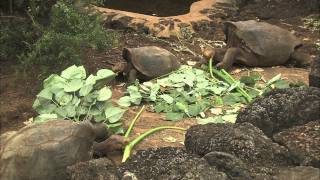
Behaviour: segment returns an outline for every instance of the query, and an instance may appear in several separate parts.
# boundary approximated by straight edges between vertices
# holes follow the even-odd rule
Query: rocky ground
[[[320,175],[319,164],[320,141],[319,112],[319,89],[278,91],[268,94],[269,98],[260,98],[240,114],[236,124],[223,124],[195,125],[195,119],[188,119],[178,122],[168,122],[160,115],[147,112],[143,114],[134,131],[133,136],[139,135],[146,130],[161,125],[175,125],[188,128],[194,126],[185,134],[169,131],[163,132],[148,138],[136,148],[141,150],[126,163],[117,167],[109,160],[104,158],[80,163],[68,169],[71,179],[206,179],[319,179]],[[319,18],[319,1],[315,0],[306,1],[298,0],[237,0],[239,6],[226,7],[222,5],[207,10],[214,11],[212,17],[213,23],[201,22],[194,25],[195,33],[191,35],[187,35],[183,45],[196,54],[200,54],[200,38],[213,45],[212,40],[224,40],[224,36],[220,28],[220,22],[226,20],[240,20],[257,19],[271,23],[291,31],[303,40],[304,45],[301,49],[310,55],[313,60],[319,58],[320,54],[319,39],[319,31],[306,25],[306,19],[313,18]],[[35,96],[41,88],[41,81],[37,78],[41,75],[35,69],[34,74],[21,78],[21,73],[15,71],[16,64],[9,61],[3,61],[0,66],[0,124],[1,134],[5,132],[23,127],[26,120],[35,115],[32,106]],[[189,52],[176,49],[182,45],[180,41],[175,38],[163,39],[153,38],[145,34],[137,33],[130,30],[116,30],[120,33],[119,46],[99,54],[88,52],[84,64],[89,73],[95,72],[99,69],[113,66],[117,62],[122,61],[122,48],[150,45],[155,45],[167,49],[173,53],[184,63],[195,60],[194,56]],[[300,80],[308,84],[309,66],[301,68],[293,68],[291,63],[284,66],[271,68],[263,68],[263,77],[270,78],[281,72],[283,76],[293,81]],[[114,98],[120,97],[123,93],[124,87],[115,86],[122,83],[123,79],[119,78],[113,85]],[[139,107],[133,107],[126,114],[123,121],[127,122],[138,111]],[[164,141],[162,137],[173,137],[177,140],[173,142]],[[247,70],[238,73],[234,72],[235,76],[246,74]],[[180,142],[184,142],[185,146]]]
[[[295,121],[285,121],[289,126],[283,127],[272,137],[267,137],[255,124],[259,126],[260,119],[254,117],[261,114],[271,117],[275,117],[274,112],[267,110],[248,116],[235,124],[210,124],[193,126],[187,130],[185,137],[185,148],[166,147],[139,151],[126,162],[120,165],[116,168],[111,162],[104,159],[98,159],[80,163],[76,165],[69,167],[68,172],[72,179],[83,179],[87,178],[94,179],[111,177],[115,179],[213,179],[286,179],[290,177],[290,179],[316,179],[320,177],[320,172],[319,165],[320,161],[319,156],[320,148],[319,144],[320,132],[319,120],[320,112],[312,114],[312,111],[296,110],[289,112],[285,112],[288,106],[293,107],[295,100],[286,104],[281,104],[277,107],[280,112],[291,113],[297,113],[304,117],[315,118],[309,122],[300,122],[298,126]],[[281,101],[285,97],[292,92],[287,99],[299,95],[303,95],[311,89],[292,88],[277,92],[278,97],[274,98],[272,93],[268,94],[254,102],[255,106],[249,106],[240,113],[237,120],[243,118],[242,113],[255,110],[257,105],[273,104],[267,102],[272,102],[275,100]],[[315,98],[306,100],[308,103],[313,104],[320,110],[320,105],[315,103],[319,100]],[[271,118],[269,124],[276,124],[279,119]],[[320,89],[312,88],[314,92]]]

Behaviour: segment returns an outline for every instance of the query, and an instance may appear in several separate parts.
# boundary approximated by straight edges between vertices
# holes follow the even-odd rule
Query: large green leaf
[[[277,81],[274,83],[274,86],[279,89],[283,89],[288,88],[290,87],[290,83],[287,81],[281,79]]]
[[[96,83],[97,77],[91,74],[92,75],[89,75],[85,82],[85,85],[94,85]]]
[[[58,92],[55,96],[55,101],[57,102],[62,106],[66,105],[73,99],[73,95],[65,92],[63,91]]]
[[[32,107],[40,114],[49,114],[53,112],[54,112],[54,111],[57,107],[56,105],[48,103],[49,104],[41,105],[36,107]]]
[[[134,86],[129,86],[127,89],[127,90],[129,93],[130,97],[130,101],[134,104],[139,105],[142,99],[142,96],[138,89],[138,87]]]
[[[184,113],[180,113],[168,112],[170,113],[166,113],[166,120],[175,121],[177,121],[183,119],[184,115]]]
[[[170,105],[165,102],[157,102],[155,106],[154,107],[155,112],[159,113],[162,112],[170,112],[172,111],[172,107],[171,103]]]
[[[184,81],[184,75],[180,74],[171,74],[170,76],[169,74],[169,79],[174,83],[180,83]]]
[[[163,99],[166,103],[171,104],[172,104],[174,100],[171,96],[167,94],[163,94],[163,95],[158,96]]]
[[[35,109],[41,106],[39,99],[36,99],[33,104],[32,107],[33,108]]]
[[[194,105],[189,105],[188,108],[188,112],[190,116],[197,116],[201,111],[201,106],[196,104],[192,104]]]
[[[233,94],[229,94],[227,95],[222,98],[224,106],[225,105],[233,105],[241,101],[240,97],[237,96]]]
[[[218,95],[221,95],[223,91],[225,91],[227,88],[223,86],[213,86],[209,88],[207,89],[210,89],[214,94]]]
[[[180,110],[186,113],[188,112],[188,104],[184,101],[178,101],[180,102],[176,102],[175,107],[179,109],[177,110]]]
[[[131,104],[131,100],[130,96],[124,96],[120,98],[117,102],[120,106],[127,107],[129,107]]]
[[[114,72],[108,69],[102,69],[97,72],[97,76],[95,77],[96,79],[96,83],[94,87],[95,89],[99,89],[106,85],[108,83],[112,80],[113,80],[116,75]]]
[[[172,86],[173,84],[169,78],[165,78],[161,79],[157,79],[157,84],[158,84],[163,87]]]
[[[43,85],[44,88],[49,88],[53,86],[57,87],[58,85],[62,86],[66,83],[66,79],[63,78],[56,74],[53,74],[51,75],[47,78],[44,80]]]
[[[202,119],[198,118],[200,119],[197,119],[197,123],[200,124],[216,123],[225,123],[221,116],[216,116],[214,117],[210,117]]]
[[[104,101],[109,100],[112,96],[112,90],[111,92],[110,88],[105,87],[101,89],[98,91],[98,94],[97,101]]]
[[[67,112],[64,107],[57,107],[54,112],[54,113],[58,115],[59,118],[66,118],[68,113]]]
[[[89,107],[83,106],[80,105],[77,109],[77,114],[80,115],[86,115],[89,111]]]
[[[157,95],[160,89],[160,85],[158,84],[153,84],[152,86],[151,84],[150,96],[149,97],[151,101],[155,101],[157,97]]]
[[[64,88],[65,92],[73,92],[77,91],[81,88],[82,88],[84,84],[83,80],[79,79],[73,79],[69,82],[67,82],[65,87]]]
[[[50,100],[51,100],[53,95],[49,88],[45,88],[47,89],[43,89],[37,96],[39,98]]]
[[[61,77],[62,77],[69,80],[76,79],[85,79],[86,77],[86,72],[83,66],[78,66],[78,67],[74,65],[72,66],[71,66],[63,71],[62,70]]]
[[[194,83],[194,82],[196,78],[195,74],[191,71],[187,71],[186,70],[185,75],[183,82],[188,85],[188,86],[193,87]]]
[[[95,116],[94,117],[95,122],[101,123],[106,121],[108,119],[106,119],[104,114],[100,114]]]
[[[109,106],[105,109],[105,115],[106,119],[108,119],[110,123],[115,123],[119,121],[123,115],[125,111],[126,110],[117,107]]]
[[[89,84],[84,86],[80,89],[79,94],[81,96],[85,96],[89,94],[93,89],[93,85],[91,84]]]
[[[89,112],[89,115],[94,116],[96,116],[102,114],[103,112],[99,110],[96,106],[92,106]]]
[[[68,104],[68,105],[64,107],[65,112],[66,110],[67,115],[66,116],[72,119],[76,114],[76,107],[71,104]]]
[[[240,78],[240,82],[243,83],[248,86],[254,87],[254,85],[255,85],[257,81],[261,80],[261,76],[258,74],[254,74],[256,75],[247,76],[243,76]]]
[[[95,102],[98,96],[98,92],[96,91],[94,91],[90,93],[83,98],[83,100],[85,104],[89,104],[89,105]]]

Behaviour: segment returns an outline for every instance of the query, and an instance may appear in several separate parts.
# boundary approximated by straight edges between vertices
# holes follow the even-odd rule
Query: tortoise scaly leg
[[[222,62],[220,62],[215,66],[219,69],[225,69],[226,71],[230,70],[230,69],[232,66],[234,62],[236,57],[240,54],[240,52],[239,48],[229,48],[228,50],[227,48],[226,54],[225,54],[223,59]]]
[[[135,81],[137,77],[137,70],[136,69],[132,69],[129,71],[128,78],[128,84],[133,84]]]
[[[108,154],[116,151],[120,151],[124,149],[124,147],[130,142],[124,136],[116,135],[112,135],[107,139],[101,142],[94,142],[93,147],[94,154],[99,157],[106,156],[108,156]]]

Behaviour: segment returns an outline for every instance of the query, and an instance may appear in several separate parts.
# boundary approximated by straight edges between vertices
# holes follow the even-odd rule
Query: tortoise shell
[[[254,53],[266,59],[271,59],[288,60],[292,52],[299,46],[301,46],[301,41],[288,31],[281,28],[280,27],[263,22],[258,22],[254,20],[244,21],[232,22],[228,21],[224,23],[225,33],[228,33],[228,29],[233,26],[232,30],[235,35],[229,38],[237,38],[241,40],[240,46],[246,46],[242,48],[248,48]],[[228,40],[228,34],[226,34],[227,38]]]
[[[131,48],[124,48],[123,53],[123,57],[127,62],[132,63],[135,69],[136,69],[141,73],[146,76],[150,78],[154,78],[171,72],[178,69],[180,66],[180,64],[178,60],[175,55],[174,55],[170,52],[164,49],[154,46],[145,46],[147,47]]]
[[[65,179],[65,168],[68,166],[80,161],[90,160],[92,153],[92,147],[95,137],[95,133],[93,127],[90,123],[77,123],[67,120],[52,120],[47,122],[35,124],[22,128],[14,134],[7,137],[2,143],[2,147],[0,151],[0,179]]]

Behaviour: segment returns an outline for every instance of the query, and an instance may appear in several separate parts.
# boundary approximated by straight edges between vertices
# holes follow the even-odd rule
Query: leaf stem
[[[130,125],[124,136],[126,138],[128,138],[135,123],[140,117],[141,113],[144,111],[145,107],[145,106],[144,104],[138,113],[137,113],[133,120],[132,120]]]
[[[137,144],[145,138],[150,135],[158,131],[166,129],[173,129],[177,130],[186,131],[186,130],[187,129],[178,127],[172,126],[161,126],[149,130],[144,133],[133,140],[126,146],[124,152],[122,162],[124,162],[130,157],[131,151],[136,144]]]
[[[209,67],[210,75],[213,77],[214,74],[226,82],[230,85],[235,84],[237,81],[227,72],[223,69],[220,71],[212,67],[212,58],[213,60],[212,56],[209,61]],[[237,85],[236,90],[246,98],[247,102],[251,102],[252,100],[252,98],[242,87],[238,86]]]

